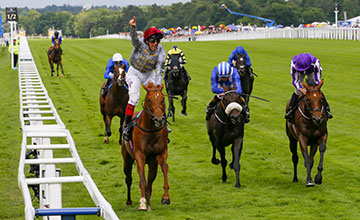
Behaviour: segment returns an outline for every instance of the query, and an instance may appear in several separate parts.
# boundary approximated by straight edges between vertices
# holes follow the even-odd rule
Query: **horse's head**
[[[311,86],[304,82],[303,83],[304,88],[307,90],[304,98],[306,107],[311,116],[312,121],[317,125],[317,126],[321,124],[326,116],[326,114],[324,114],[324,98],[322,93],[320,89],[324,82],[322,79],[319,84],[314,86]]]
[[[57,48],[55,49],[60,48],[60,40],[58,39],[54,39],[54,48]]]
[[[181,69],[180,62],[180,54],[173,54],[170,58],[170,72],[172,76],[177,77],[178,77]]]
[[[143,109],[149,114],[155,125],[158,128],[164,125],[166,117],[165,116],[165,98],[163,92],[162,94],[162,90],[164,86],[163,84],[159,85],[155,85],[154,83],[150,82],[146,85],[143,85],[143,87],[147,92],[144,102]]]
[[[119,67],[115,62],[114,69],[115,73],[114,75],[114,79],[119,86],[121,86],[125,84],[125,69],[126,65],[124,64],[123,64]]]
[[[241,120],[241,113],[243,109],[241,105],[241,104],[243,101],[240,95],[234,90],[225,89],[225,91],[221,101],[221,104],[227,115],[230,119],[232,124],[235,124],[240,122]]]
[[[246,65],[246,55],[244,54],[236,54],[236,68],[241,76],[243,76],[245,73],[246,68],[244,67],[246,67],[245,63]]]

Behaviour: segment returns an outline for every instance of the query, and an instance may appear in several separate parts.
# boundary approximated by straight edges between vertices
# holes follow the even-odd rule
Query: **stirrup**
[[[327,112],[327,118],[329,119],[333,118],[333,116],[329,111],[325,111]]]
[[[131,137],[130,138],[131,132],[130,133],[131,129],[131,125],[129,123],[127,126],[126,124],[124,129],[123,136],[123,137],[125,141],[129,141]]]

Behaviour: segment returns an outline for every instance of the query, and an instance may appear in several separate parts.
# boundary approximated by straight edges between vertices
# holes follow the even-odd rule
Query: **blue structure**
[[[266,26],[271,27],[274,25],[275,21],[273,20],[260,17],[246,14],[233,12],[228,8],[227,7],[225,4],[223,4],[219,7],[222,9],[226,9],[230,14],[233,14],[243,16],[249,17],[261,20],[265,22],[266,22]]]
[[[3,37],[4,32],[3,31],[3,27],[1,13],[1,7],[0,9],[0,37]]]

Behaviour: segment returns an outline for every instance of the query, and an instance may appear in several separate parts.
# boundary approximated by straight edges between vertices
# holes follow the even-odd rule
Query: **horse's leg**
[[[163,173],[164,179],[164,186],[163,184],[164,193],[162,197],[161,203],[165,205],[169,205],[170,203],[170,199],[168,191],[169,191],[168,176],[168,165],[166,161],[167,159],[168,153],[166,149],[165,152],[159,156],[158,155],[157,161],[160,166]]]
[[[297,152],[297,140],[291,136],[289,136],[289,144],[290,150],[292,154],[293,171],[293,182],[298,182],[297,171],[297,166],[299,158]]]
[[[309,187],[314,186],[313,179],[312,181],[311,174],[311,166],[312,168],[311,160],[308,153],[308,147],[307,149],[308,143],[308,142],[307,138],[302,135],[299,135],[298,140],[299,138],[300,147],[302,154],[304,158],[304,164],[307,171],[306,186]]]
[[[51,70],[51,76],[53,76],[54,71],[53,62],[51,60],[50,64]]]
[[[221,145],[217,144],[217,149],[220,155],[221,160],[222,172],[223,173],[222,176],[222,181],[225,182],[226,182],[227,178],[226,171],[227,161],[225,157],[225,147],[223,146],[219,146]]]
[[[109,143],[109,138],[111,135],[111,123],[112,117],[109,115],[104,115],[103,117],[105,125],[105,136],[104,141],[106,144]]]
[[[124,162],[123,166],[123,170],[126,176],[125,180],[127,187],[127,199],[126,204],[128,205],[132,205],[131,194],[132,176],[132,169],[134,160],[127,151],[125,147],[122,147],[122,154]]]
[[[170,91],[169,98],[169,113],[168,111],[169,116],[172,116],[173,118],[173,123],[175,120],[175,108],[173,102],[172,94]]]
[[[318,172],[316,176],[315,177],[315,183],[318,184],[322,184],[322,179],[323,163],[324,153],[326,149],[326,139],[322,140],[322,141],[319,146],[320,155],[320,159],[319,164],[317,170],[318,168]]]
[[[139,211],[145,211],[147,210],[145,194],[146,183],[145,174],[145,165],[146,157],[143,153],[137,152],[135,150],[135,155],[137,167],[137,171],[139,176],[139,185],[141,192],[140,204],[138,208]]]
[[[59,77],[59,63],[57,63],[57,77]]]
[[[65,77],[63,69],[62,61],[60,61],[60,65],[63,78],[64,77]]]
[[[233,145],[234,149],[233,154],[233,166],[236,176],[236,182],[235,187],[240,188],[241,184],[240,183],[240,175],[239,177],[240,169],[240,159],[243,146],[243,138],[241,137],[239,138],[234,140],[234,144]]]
[[[122,140],[123,129],[123,125],[125,116],[121,116],[123,117],[120,117],[120,122],[119,133],[120,135],[119,140],[119,144],[121,144]]]
[[[186,89],[183,91],[181,103],[182,104],[182,108],[183,108],[181,112],[182,114],[186,116],[187,115],[186,108],[187,94],[187,89]]]
[[[151,207],[150,200],[152,192],[152,185],[155,179],[157,174],[158,162],[156,159],[151,159],[153,160],[148,161],[148,167],[149,165],[148,174],[148,178],[146,187],[145,192],[145,196],[147,203],[147,211],[151,211]]]
[[[214,142],[212,141],[214,140],[211,140],[212,144],[213,152],[211,161],[214,165],[218,165],[220,162],[220,160],[216,158],[216,147]]]

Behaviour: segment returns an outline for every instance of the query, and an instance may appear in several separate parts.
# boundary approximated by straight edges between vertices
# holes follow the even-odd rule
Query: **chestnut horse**
[[[244,54],[236,54],[236,68],[240,76],[242,90],[244,95],[243,96],[247,104],[249,103],[249,99],[253,89],[254,76],[251,70],[250,71],[250,67],[246,67],[246,55]]]
[[[152,192],[152,186],[157,174],[158,165],[160,165],[164,178],[164,193],[161,202],[166,205],[170,204],[170,198],[168,192],[169,188],[168,181],[168,165],[166,161],[168,156],[167,142],[168,134],[166,126],[165,103],[165,99],[162,90],[164,86],[156,85],[150,82],[147,86],[143,85],[143,87],[147,92],[143,105],[143,110],[139,113],[135,113],[133,119],[135,123],[131,137],[133,139],[128,142],[124,140],[122,142],[122,155],[124,162],[124,172],[126,176],[127,192],[127,198],[126,205],[132,205],[131,195],[132,171],[134,160],[136,160],[137,169],[140,180],[139,184],[141,191],[140,205],[138,210],[143,211],[151,211],[150,203],[150,199]],[[148,178],[147,183],[145,177],[145,164],[148,164]]]
[[[107,143],[109,142],[109,138],[111,135],[111,121],[114,116],[118,116],[120,119],[120,123],[119,134],[120,132],[119,144],[121,144],[122,136],[123,123],[125,118],[125,111],[128,101],[129,97],[127,88],[125,82],[125,63],[119,68],[115,63],[115,73],[113,78],[111,82],[111,87],[109,88],[105,98],[101,94],[102,88],[107,84],[104,82],[101,88],[100,93],[100,108],[103,118],[105,125],[105,135],[104,142]]]
[[[226,182],[227,178],[226,171],[227,161],[225,157],[225,147],[231,144],[232,157],[232,161],[229,165],[231,169],[234,169],[236,176],[236,182],[235,187],[240,188],[240,180],[239,176],[240,170],[240,159],[243,146],[244,126],[244,114],[242,114],[243,106],[243,100],[240,95],[234,90],[230,90],[224,87],[224,94],[222,97],[221,101],[217,106],[215,112],[207,122],[207,127],[209,138],[212,144],[213,149],[213,153],[212,157],[211,162],[216,165],[221,162],[222,170],[222,181]],[[221,158],[220,162],[216,157],[216,149],[219,153]]]
[[[48,59],[51,69],[51,76],[53,76],[54,70],[54,63],[57,64],[57,77],[59,77],[59,65],[60,65],[63,77],[65,76],[64,73],[62,63],[62,57],[61,59],[62,52],[60,46],[59,39],[55,39],[54,42],[54,47],[50,54],[49,52],[48,55]]]
[[[306,94],[301,96],[299,106],[294,115],[294,124],[288,121],[286,123],[286,131],[290,144],[289,144],[292,155],[292,159],[294,170],[293,182],[298,182],[297,173],[297,164],[299,159],[297,153],[297,142],[299,141],[300,145],[300,149],[304,158],[304,164],[307,171],[306,186],[308,187],[315,186],[311,177],[311,172],[314,162],[314,157],[317,151],[319,145],[320,158],[317,175],[315,177],[315,184],[322,184],[323,159],[328,135],[327,130],[327,115],[325,110],[323,101],[324,99],[323,95],[320,89],[323,84],[323,79],[319,84],[315,86],[310,86],[303,82],[303,85],[306,90]],[[309,156],[308,149],[308,145],[311,145]],[[288,109],[289,104],[288,102],[287,107]]]

